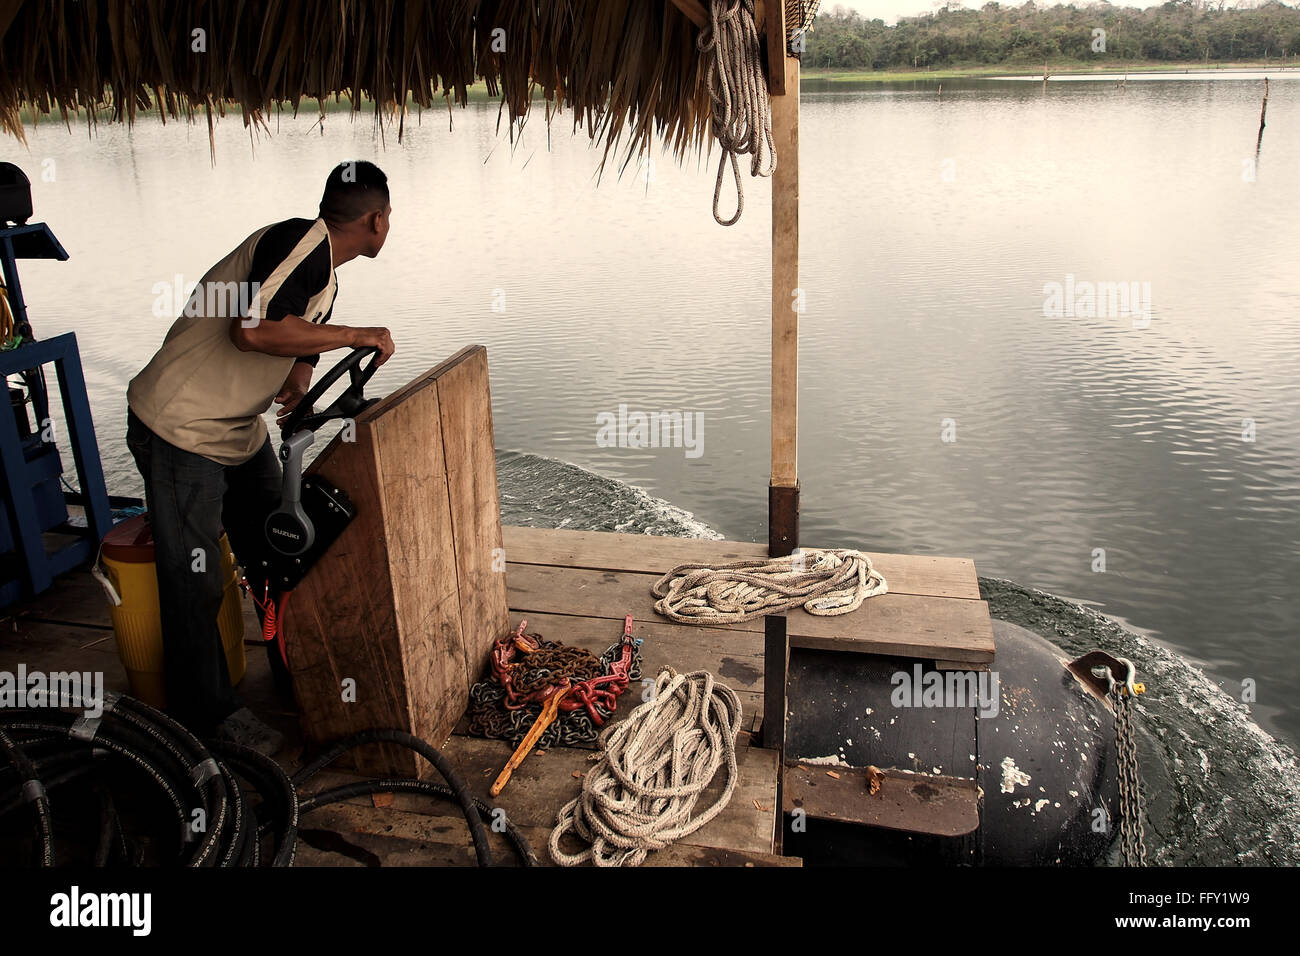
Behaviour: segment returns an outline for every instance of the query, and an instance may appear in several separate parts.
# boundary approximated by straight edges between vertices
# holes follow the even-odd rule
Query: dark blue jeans
[[[218,627],[218,614],[223,598],[219,537],[224,526],[237,560],[247,569],[259,567],[265,517],[280,501],[281,470],[269,438],[248,462],[228,467],[165,442],[128,410],[127,442],[144,481],[154,543],[164,649],[164,677],[169,712],[198,735],[206,735],[225,717],[242,706],[232,685]]]

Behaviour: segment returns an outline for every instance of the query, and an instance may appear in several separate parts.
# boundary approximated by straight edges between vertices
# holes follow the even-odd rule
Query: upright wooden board
[[[467,681],[471,685],[484,675],[492,644],[508,626],[504,581],[506,568],[500,517],[486,351],[480,348],[449,368],[437,380],[439,406],[459,592]]]
[[[371,728],[399,728],[438,745],[446,740],[466,706],[473,677],[485,666],[490,640],[509,626],[504,573],[491,572],[492,547],[501,546],[486,351],[476,345],[463,350],[359,415],[353,441],[340,434],[309,469],[349,492],[358,514],[289,598],[285,634],[304,736],[314,746]],[[402,749],[389,747],[360,751],[355,766],[366,772],[430,773],[427,763]]]

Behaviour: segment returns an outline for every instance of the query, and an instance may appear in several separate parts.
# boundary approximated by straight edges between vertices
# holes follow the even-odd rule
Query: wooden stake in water
[[[1264,78],[1264,94],[1261,109],[1261,113],[1259,129],[1257,138],[1256,155],[1258,156],[1262,143],[1262,137],[1265,126],[1265,120],[1268,96],[1268,77]]]

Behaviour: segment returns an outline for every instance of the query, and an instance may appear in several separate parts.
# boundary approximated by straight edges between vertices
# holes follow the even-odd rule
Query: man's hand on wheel
[[[381,327],[361,327],[353,329],[354,333],[353,348],[377,346],[379,350],[377,364],[382,366],[391,356],[396,349],[388,329]]]
[[[282,424],[288,416],[299,404],[309,389],[313,370],[312,366],[304,362],[300,362],[295,364],[279,393],[274,397],[274,402],[283,405],[277,412],[277,424]]]

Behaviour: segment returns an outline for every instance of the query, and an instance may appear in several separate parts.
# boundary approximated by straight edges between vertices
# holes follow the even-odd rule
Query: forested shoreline
[[[1146,10],[1103,3],[1046,6],[1028,2],[1017,7],[990,2],[977,9],[952,6],[887,25],[880,19],[867,19],[841,5],[823,6],[806,40],[804,68],[857,71],[1008,64],[1150,62],[1220,63],[1249,61],[1293,65],[1300,48],[1300,9],[1273,0],[1248,9],[1205,0],[1173,0]]]

